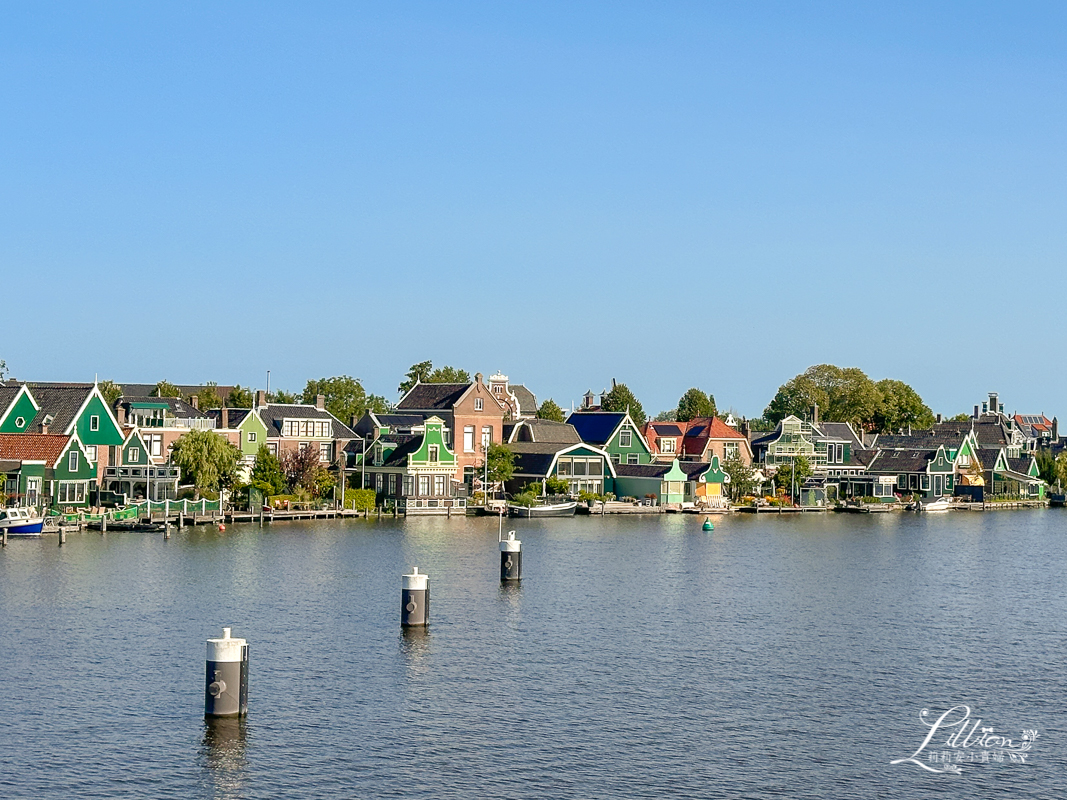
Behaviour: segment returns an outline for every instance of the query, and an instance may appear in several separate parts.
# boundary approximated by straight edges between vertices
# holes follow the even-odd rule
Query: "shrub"
[[[376,492],[372,489],[350,489],[345,490],[344,497],[343,508],[347,509],[362,510],[374,510],[376,502]]]

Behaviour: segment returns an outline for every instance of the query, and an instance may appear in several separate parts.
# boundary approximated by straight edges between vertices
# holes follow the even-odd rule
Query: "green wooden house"
[[[705,462],[681,461],[674,459],[671,463],[621,464],[616,467],[615,494],[619,497],[632,497],[638,500],[654,499],[660,505],[706,504],[699,499],[708,495],[707,476],[713,465]],[[712,476],[712,482],[720,487],[728,478],[715,463],[716,471]],[[714,462],[718,461],[717,457],[713,457]]]
[[[7,504],[60,511],[77,510],[90,505],[90,488],[96,478],[96,465],[88,458],[88,454],[76,435],[26,433],[22,434],[0,434],[0,465]]]
[[[9,386],[0,386],[0,433],[24,433],[30,430],[32,424],[36,418],[40,409],[27,386],[23,384]]]
[[[445,421],[432,415],[409,434],[386,435],[378,438],[370,445],[365,462],[358,466],[366,486],[375,490],[378,505],[396,509],[404,514],[439,514],[464,513],[466,506],[466,488],[455,478],[457,463],[456,453],[449,447]]]
[[[583,442],[608,453],[612,463],[616,465],[650,464],[654,460],[651,449],[628,412],[580,411],[571,414],[566,422],[575,428]]]

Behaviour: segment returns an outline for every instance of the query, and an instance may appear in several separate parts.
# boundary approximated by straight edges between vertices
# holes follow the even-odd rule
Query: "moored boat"
[[[507,507],[509,516],[529,518],[552,517],[566,517],[574,515],[577,505],[576,501],[529,506],[508,503]]]
[[[25,508],[7,508],[0,510],[0,533],[6,533],[10,537],[33,537],[40,536],[43,528],[44,519],[37,515],[35,509]]]
[[[918,510],[928,513],[935,513],[948,511],[953,508],[952,501],[948,498],[943,497],[936,500],[925,503],[920,505]]]

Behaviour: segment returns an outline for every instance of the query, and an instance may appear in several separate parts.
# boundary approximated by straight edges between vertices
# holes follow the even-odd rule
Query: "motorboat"
[[[932,513],[945,512],[951,510],[953,506],[951,499],[946,497],[942,497],[936,500],[921,504],[918,510],[928,513]]]
[[[44,520],[31,508],[16,507],[0,509],[0,534],[6,533],[9,537],[36,537],[41,535],[43,528]]]
[[[507,503],[508,514],[512,517],[534,518],[547,517],[567,517],[575,515],[577,500],[556,503],[528,506],[511,503]]]

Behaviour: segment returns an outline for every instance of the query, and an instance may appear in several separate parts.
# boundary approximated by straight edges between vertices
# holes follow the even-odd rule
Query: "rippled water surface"
[[[0,555],[0,798],[264,798],[377,797],[1050,798],[1067,796],[1064,566],[1067,562],[1067,514],[1056,509],[994,513],[726,517],[707,535],[693,515],[511,522],[524,544],[524,582],[514,589],[498,583],[497,521],[490,519],[331,522],[187,529],[168,540],[145,534],[73,534],[61,549],[55,537],[13,542]],[[1018,739],[1024,727],[1039,731],[1026,763],[963,764],[962,774],[935,774],[891,760],[911,755],[926,734],[921,708],[934,714],[964,703],[995,732]],[[245,722],[206,726],[203,717],[204,640],[227,625],[251,642],[250,714]],[[414,565],[431,574],[431,625],[425,633],[400,633],[400,575]]]

